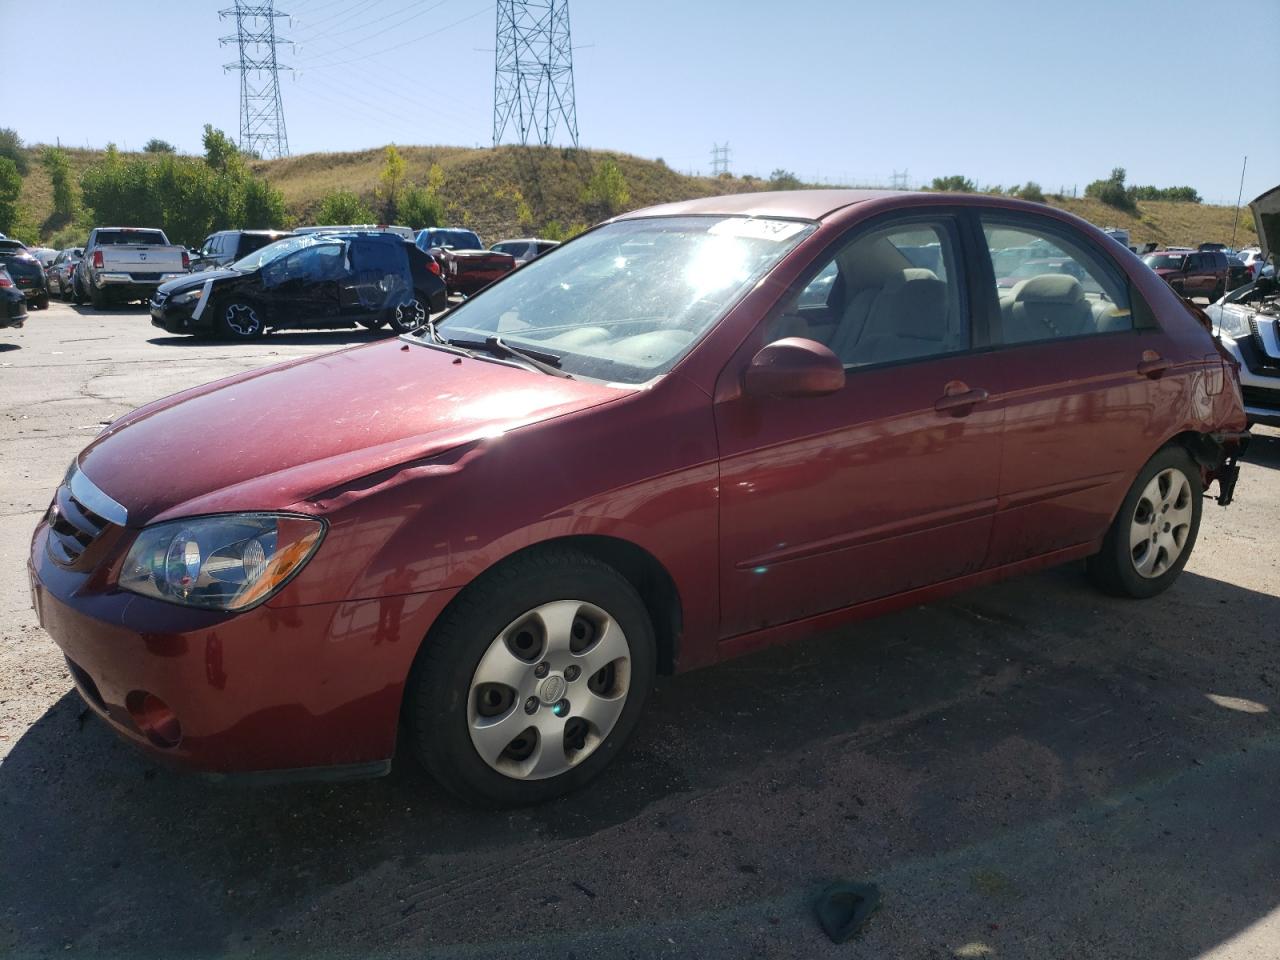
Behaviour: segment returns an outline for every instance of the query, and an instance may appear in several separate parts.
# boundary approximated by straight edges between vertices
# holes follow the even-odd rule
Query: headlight
[[[311,518],[265,514],[246,514],[203,517],[160,524],[142,530],[125,560],[118,585],[125,590],[179,604],[233,611],[245,610],[269,599],[309,560],[324,534],[324,522]]]
[[[1218,321],[1218,328],[1221,334],[1234,338],[1240,338],[1246,336],[1248,332],[1246,321],[1249,311],[1233,305],[1219,304],[1214,319]]]
[[[181,304],[190,303],[200,299],[203,293],[203,287],[199,287],[177,294],[172,298],[171,302],[175,304]]]

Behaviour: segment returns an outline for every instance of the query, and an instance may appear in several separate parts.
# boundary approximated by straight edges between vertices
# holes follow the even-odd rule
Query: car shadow
[[[758,955],[808,957],[823,949],[807,903],[813,886],[849,874],[876,880],[886,892],[884,915],[862,938],[870,956],[921,956],[940,942],[999,941],[998,927],[1016,931],[1007,956],[1066,955],[1085,943],[1109,956],[1193,957],[1245,930],[1280,904],[1273,817],[1280,776],[1277,718],[1280,676],[1273,649],[1280,599],[1187,572],[1168,595],[1143,603],[1102,598],[1071,567],[1009,582],[660,682],[636,738],[598,782],[569,798],[530,809],[489,813],[453,803],[405,756],[388,778],[369,782],[250,788],[166,772],[111,735],[69,691],[20,737],[0,767],[0,951],[23,955],[76,949],[145,958],[208,955],[237,947],[267,955],[382,955],[415,946],[467,943],[489,948],[431,955],[508,956],[520,940],[519,956],[651,955],[634,942],[680,937],[688,955],[740,957],[742,944],[759,941]]]
[[[0,343],[0,352],[7,352],[21,349],[20,344],[8,343]]]
[[[1262,428],[1255,427],[1252,431],[1252,438],[1242,461],[1248,465],[1280,469],[1280,433],[1266,431]]]
[[[207,347],[211,344],[227,345],[264,346],[276,344],[285,345],[318,346],[333,345],[337,346],[368,343],[395,337],[394,332],[388,329],[370,330],[362,328],[342,328],[321,330],[274,332],[253,340],[237,341],[221,338],[176,335],[151,337],[147,342],[163,347]]]

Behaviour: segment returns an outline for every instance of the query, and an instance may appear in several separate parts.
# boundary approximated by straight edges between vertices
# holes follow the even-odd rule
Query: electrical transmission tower
[[[578,137],[568,0],[501,0],[497,3],[493,143],[497,147],[510,127],[522,145],[534,138],[541,145],[550,145],[561,125],[574,147],[578,146]]]
[[[223,70],[240,72],[240,149],[263,157],[285,157],[289,152],[279,84],[279,71],[291,69],[277,62],[277,47],[289,42],[276,34],[276,20],[288,15],[274,10],[273,0],[256,3],[236,0],[234,7],[219,11],[220,19],[235,18],[237,35],[220,38],[221,45],[236,44],[239,52],[239,62],[226,64]]]
[[[714,144],[711,151],[712,165],[712,176],[717,176],[729,172],[729,168],[730,150],[728,142],[722,145]]]

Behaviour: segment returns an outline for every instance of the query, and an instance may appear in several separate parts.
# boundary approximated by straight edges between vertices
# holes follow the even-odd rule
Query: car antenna
[[[1240,207],[1242,202],[1243,184],[1247,167],[1247,155],[1244,155],[1236,207],[1233,222],[1233,228],[1231,244],[1231,250],[1235,250]],[[1220,330],[1222,322],[1223,310],[1225,306],[1225,291],[1224,294],[1223,303],[1218,312],[1216,327],[1213,331],[1213,335],[1216,339],[1220,337]]]

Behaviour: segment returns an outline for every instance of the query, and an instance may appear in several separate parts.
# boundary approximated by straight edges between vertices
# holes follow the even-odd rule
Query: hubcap
[[[232,304],[227,307],[224,317],[229,328],[240,335],[250,335],[257,332],[259,325],[259,321],[253,308],[245,304]]]
[[[412,329],[416,329],[424,325],[427,320],[427,312],[420,302],[416,299],[406,304],[401,304],[396,307],[396,320],[400,326]]]
[[[532,780],[545,779],[562,774],[591,755],[612,731],[626,703],[630,676],[630,648],[620,626],[606,611],[584,601],[560,600],[540,605],[513,621],[492,641],[474,672],[468,698],[467,727],[476,752],[491,768],[513,779]]]
[[[1169,468],[1158,473],[1144,488],[1135,508],[1131,524],[1130,543],[1131,559],[1137,574],[1152,580],[1166,573],[1184,551],[1191,530],[1193,507],[1191,486],[1185,474],[1177,468]]]

